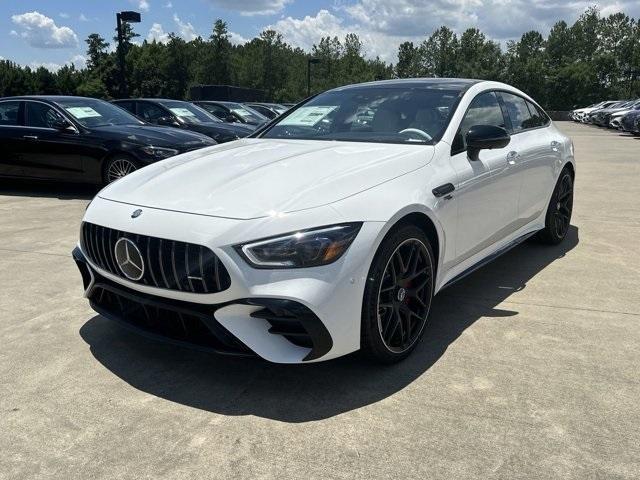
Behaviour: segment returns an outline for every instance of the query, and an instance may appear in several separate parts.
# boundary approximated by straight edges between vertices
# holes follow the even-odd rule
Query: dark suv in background
[[[25,96],[0,98],[0,176],[19,177],[93,183],[109,183],[145,165],[177,154],[217,144],[207,136],[177,129],[152,126],[141,121],[126,111],[105,101],[91,98],[64,96]]]
[[[115,100],[111,102],[127,110],[146,122],[157,125],[179,128],[204,134],[212,138],[218,143],[222,143],[235,140],[249,135],[254,129],[243,125],[226,123],[189,102],[169,99],[154,99],[143,98],[139,99],[129,99]]]

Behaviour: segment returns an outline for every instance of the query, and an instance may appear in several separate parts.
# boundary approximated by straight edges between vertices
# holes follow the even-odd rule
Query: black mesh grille
[[[230,278],[227,270],[214,253],[206,247],[194,244],[129,233],[86,222],[82,226],[81,244],[83,251],[92,262],[100,268],[122,278],[126,278],[117,264],[114,251],[116,242],[121,238],[127,238],[135,243],[143,258],[145,266],[143,276],[137,283],[159,288],[196,293],[217,293],[230,287]]]
[[[163,303],[157,302],[150,296],[142,296],[137,292],[112,286],[109,281],[104,283],[98,283],[91,291],[89,298],[93,307],[100,313],[142,331],[171,340],[214,350],[219,353],[253,355],[250,350],[215,321],[212,308],[205,314],[206,306],[196,305],[192,310],[186,302]]]

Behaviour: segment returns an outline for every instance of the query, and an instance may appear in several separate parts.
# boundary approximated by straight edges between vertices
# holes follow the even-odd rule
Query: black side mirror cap
[[[65,119],[57,119],[53,121],[52,126],[54,129],[62,131],[69,130],[73,129],[73,125],[67,120]]]
[[[498,149],[506,147],[510,142],[510,135],[505,129],[497,126],[489,125],[474,125],[469,130],[465,137],[468,155],[471,160],[477,160],[480,150],[487,149]]]

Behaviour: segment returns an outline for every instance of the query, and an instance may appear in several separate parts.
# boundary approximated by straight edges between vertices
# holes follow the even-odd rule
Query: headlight
[[[180,152],[175,149],[159,147],[151,146],[146,146],[141,148],[144,153],[155,158],[162,159],[176,155]]]
[[[346,251],[355,238],[363,223],[358,222],[342,224],[301,231],[234,246],[237,252],[254,268],[293,268],[312,267],[330,264],[340,258]]]

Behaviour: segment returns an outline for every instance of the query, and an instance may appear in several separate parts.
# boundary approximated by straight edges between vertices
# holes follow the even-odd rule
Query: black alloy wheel
[[[553,244],[558,244],[564,239],[569,229],[572,214],[574,185],[572,176],[568,169],[564,169],[561,173],[553,193],[547,210],[545,228],[539,232],[538,238],[546,243]]]
[[[362,348],[365,354],[379,361],[392,363],[403,359],[414,349],[424,330],[429,313],[433,294],[434,268],[431,246],[423,231],[413,226],[407,226],[400,229],[384,241],[374,259],[369,276],[364,296],[362,326]]]

